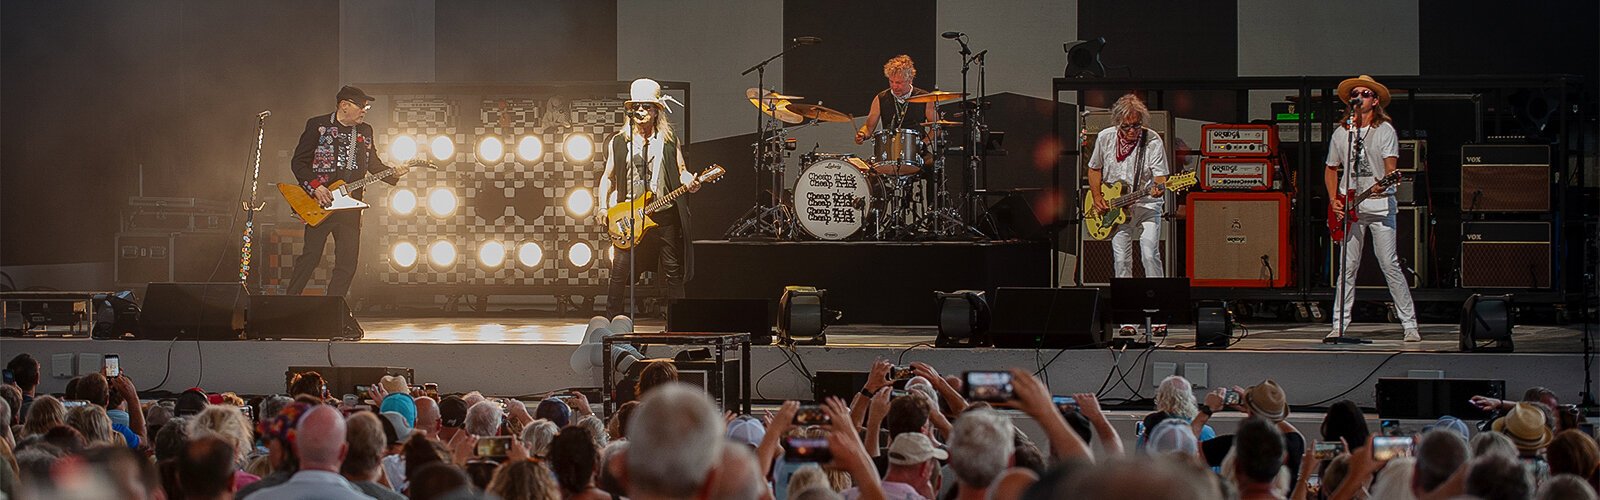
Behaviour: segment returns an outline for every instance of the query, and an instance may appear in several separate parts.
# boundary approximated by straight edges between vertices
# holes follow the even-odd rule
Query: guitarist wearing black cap
[[[379,172],[389,169],[376,154],[373,127],[363,121],[373,99],[358,87],[344,86],[336,96],[336,110],[330,114],[314,116],[308,120],[291,160],[291,168],[300,186],[325,208],[333,201],[333,193],[328,186],[337,181],[353,182],[363,179],[367,172]],[[333,274],[327,289],[328,296],[342,296],[347,293],[358,266],[361,214],[360,210],[340,210],[333,213],[316,225],[306,225],[303,252],[296,258],[287,293],[296,296],[303,291],[321,260],[327,239],[331,234],[336,242]],[[406,166],[395,166],[394,175],[383,180],[392,185],[397,177],[405,172]],[[349,195],[359,200],[362,193],[357,189]]]

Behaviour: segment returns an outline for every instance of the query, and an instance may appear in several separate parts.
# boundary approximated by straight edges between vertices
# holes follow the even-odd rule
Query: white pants
[[[1356,282],[1365,246],[1366,232],[1371,231],[1374,255],[1384,274],[1398,316],[1404,329],[1410,330],[1418,328],[1408,283],[1401,268],[1397,254],[1395,219],[1393,215],[1382,215],[1361,213],[1346,231],[1342,279],[1339,283],[1340,297],[1332,314],[1334,328],[1341,330],[1350,324],[1350,313],[1355,297]]]
[[[1111,246],[1113,254],[1114,274],[1116,278],[1126,278],[1133,277],[1132,256],[1132,242],[1135,237],[1139,240],[1141,259],[1145,277],[1164,277],[1164,270],[1161,256],[1159,223],[1162,213],[1159,209],[1152,209],[1135,206],[1127,207],[1128,217],[1127,222],[1116,227],[1111,235]]]

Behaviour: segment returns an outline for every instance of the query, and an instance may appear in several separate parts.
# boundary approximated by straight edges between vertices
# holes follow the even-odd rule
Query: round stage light
[[[582,188],[577,188],[569,195],[566,201],[566,207],[569,215],[575,217],[583,217],[588,215],[594,208],[594,199],[592,193],[586,189]]]
[[[409,136],[401,135],[390,142],[389,151],[389,155],[394,161],[401,162],[409,161],[417,155],[418,147],[416,140]]]
[[[427,203],[428,210],[433,216],[442,218],[452,215],[457,208],[458,204],[458,200],[456,196],[450,189],[443,187],[437,187],[428,192]]]
[[[444,161],[453,158],[455,153],[455,145],[451,139],[443,135],[438,135],[430,142],[430,150],[434,159],[438,161]]]
[[[568,161],[579,163],[587,162],[591,159],[594,152],[594,144],[592,140],[587,134],[575,133],[567,136],[564,141],[563,146],[564,153]]]
[[[506,258],[506,247],[502,242],[492,240],[483,243],[480,247],[478,253],[478,261],[481,266],[487,269],[497,269],[504,265]]]
[[[539,137],[531,136],[525,136],[518,142],[517,149],[517,153],[522,162],[535,163],[542,160],[543,152],[543,144]]]
[[[390,197],[389,203],[392,213],[399,215],[409,215],[413,213],[417,207],[418,201],[416,194],[410,189],[400,188],[392,191]]]
[[[440,240],[430,245],[428,250],[430,263],[438,270],[446,270],[454,265],[457,257],[457,249],[450,241]]]
[[[568,250],[567,254],[569,263],[578,268],[585,268],[593,263],[593,249],[588,243],[579,241],[573,244]]]
[[[390,259],[391,265],[396,268],[403,270],[412,268],[416,264],[418,257],[418,249],[413,243],[403,241],[395,244],[391,247]]]
[[[542,249],[537,243],[528,242],[520,245],[517,251],[517,259],[522,266],[529,268],[536,268],[541,264],[542,256]]]
[[[490,136],[482,139],[478,145],[478,158],[481,163],[490,164],[498,164],[504,161],[504,143],[497,137]]]

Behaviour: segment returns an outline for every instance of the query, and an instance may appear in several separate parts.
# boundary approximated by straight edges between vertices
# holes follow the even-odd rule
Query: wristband
[[[1215,411],[1210,407],[1206,405],[1202,405],[1199,409],[1199,412],[1204,414],[1209,417],[1213,415]]]
[[[869,388],[863,387],[860,392],[861,395],[869,399],[874,397],[874,391],[870,390]]]

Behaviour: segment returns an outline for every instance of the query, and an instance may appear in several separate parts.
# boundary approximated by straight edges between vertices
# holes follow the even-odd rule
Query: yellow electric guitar
[[[1108,209],[1103,213],[1094,208],[1093,196],[1085,196],[1083,202],[1084,225],[1090,238],[1096,240],[1105,240],[1117,226],[1127,221],[1127,213],[1125,208],[1148,197],[1148,191],[1142,190],[1123,194],[1128,188],[1124,182],[1120,181],[1112,184],[1102,184],[1101,193],[1107,201]],[[1190,172],[1169,176],[1164,184],[1166,190],[1176,193],[1184,191],[1196,184],[1196,172]]]
[[[348,183],[342,180],[336,181],[327,186],[332,197],[332,202],[324,208],[304,187],[294,183],[277,183],[279,191],[296,215],[308,225],[313,227],[317,226],[336,211],[364,209],[370,206],[350,195],[357,190],[394,175],[397,169],[391,168],[369,175],[360,180]],[[412,160],[406,164],[407,169],[419,167],[433,167],[432,163],[426,160]]]
[[[621,249],[629,249],[640,243],[646,233],[657,225],[650,215],[661,210],[666,205],[688,193],[688,184],[659,197],[648,191],[634,200],[618,203],[607,210],[607,231],[614,245]],[[724,175],[725,169],[719,165],[713,164],[695,176],[695,181],[703,185],[716,182]]]

